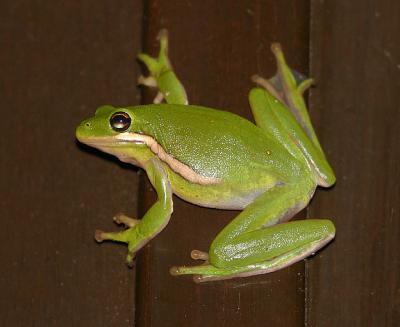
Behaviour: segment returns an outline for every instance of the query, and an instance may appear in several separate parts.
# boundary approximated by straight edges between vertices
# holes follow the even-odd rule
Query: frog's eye
[[[110,121],[110,125],[112,129],[118,132],[123,132],[127,130],[130,126],[131,124],[131,120],[130,116],[126,113],[124,112],[116,112],[111,116]]]

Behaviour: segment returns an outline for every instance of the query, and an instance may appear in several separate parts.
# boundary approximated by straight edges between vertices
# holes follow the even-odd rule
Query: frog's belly
[[[251,187],[234,187],[223,182],[216,185],[202,185],[190,183],[180,178],[175,176],[170,179],[174,194],[186,201],[200,206],[220,209],[241,210],[251,203],[261,194],[265,192],[273,186],[269,185],[254,185]]]
[[[259,190],[251,192],[240,194],[230,194],[229,196],[225,196],[222,194],[215,194],[215,196],[208,194],[207,196],[203,197],[198,194],[188,194],[184,192],[180,192],[174,189],[174,194],[186,201],[203,207],[215,208],[219,209],[240,210],[244,209],[246,206],[254,201],[254,199],[264,192],[264,190]]]

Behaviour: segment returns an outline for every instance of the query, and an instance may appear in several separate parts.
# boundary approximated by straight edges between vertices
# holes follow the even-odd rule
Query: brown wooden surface
[[[138,102],[139,93],[134,84],[139,69],[134,59],[140,45],[142,8],[140,2],[115,2],[94,0],[81,2],[75,1],[58,2],[48,1],[1,1],[0,37],[2,50],[0,57],[1,81],[0,90],[2,136],[0,140],[1,147],[0,254],[1,261],[0,284],[0,325],[9,327],[32,326],[132,326],[134,319],[134,274],[124,266],[125,248],[109,244],[99,246],[92,240],[95,228],[116,229],[110,218],[119,211],[134,212],[136,200],[134,196],[136,173],[111,158],[77,145],[74,136],[75,128],[82,118],[92,115],[97,106],[107,103],[125,105]]]
[[[310,217],[332,217],[337,227],[337,236],[335,242],[317,257],[308,262],[308,283],[307,320],[309,326],[398,326],[400,317],[400,258],[399,254],[400,236],[400,165],[400,45],[399,41],[400,21],[400,3],[396,1],[312,1],[311,40],[311,67],[318,84],[311,96],[311,113],[317,126],[321,141],[337,174],[338,182],[332,191],[318,192],[311,207]]]
[[[39,2],[31,0],[1,2],[0,40],[2,48],[0,58],[1,148],[0,165],[0,261],[0,326],[354,326],[397,326],[400,318],[400,261],[397,249],[400,243],[399,203],[400,115],[400,46],[398,40],[400,5],[395,1],[241,1],[129,1]],[[133,56],[143,47],[154,53],[158,46],[155,37],[161,26],[170,30],[172,63],[187,89],[190,102],[225,109],[252,119],[247,102],[251,74],[273,75],[275,67],[269,48],[271,42],[280,40],[291,65],[304,73],[310,68],[318,83],[310,95],[311,115],[322,144],[337,174],[338,183],[332,190],[318,190],[307,216],[315,218],[332,218],[337,227],[337,240],[313,258],[273,274],[242,279],[197,285],[188,278],[172,278],[167,271],[171,265],[194,263],[189,257],[192,248],[206,250],[218,231],[238,212],[199,208],[174,198],[175,212],[167,228],[140,252],[136,263],[137,275],[124,265],[125,247],[114,244],[96,245],[92,238],[94,229],[117,229],[110,218],[120,210],[134,215],[138,205],[142,214],[156,197],[143,174],[140,183],[136,171],[108,156],[75,143],[74,130],[81,119],[92,114],[97,106],[108,103],[121,106],[141,102],[135,81],[141,70]],[[151,95],[146,90],[143,102],[151,102]]]

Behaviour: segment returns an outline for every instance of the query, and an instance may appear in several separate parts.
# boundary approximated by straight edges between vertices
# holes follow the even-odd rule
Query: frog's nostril
[[[90,127],[90,123],[88,122],[84,125],[86,125],[86,127]]]

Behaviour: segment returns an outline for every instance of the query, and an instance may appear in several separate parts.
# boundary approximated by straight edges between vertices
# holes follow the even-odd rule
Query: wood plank
[[[308,263],[307,326],[397,326],[400,316],[400,258],[397,251],[400,241],[400,190],[399,186],[400,174],[399,162],[400,158],[400,99],[398,95],[400,84],[400,45],[398,41],[400,28],[400,3],[396,1],[312,1],[311,35],[312,73],[316,78],[318,86],[313,90],[311,98],[311,112],[316,121],[322,143],[335,170],[338,178],[337,186],[330,191],[318,193],[310,213],[310,217],[333,217],[337,230],[336,240],[330,247]]]
[[[134,273],[124,265],[125,247],[118,248],[115,244],[97,245],[93,239],[94,228],[117,229],[110,218],[119,211],[124,210],[132,214],[136,206],[134,197],[136,173],[110,157],[77,145],[74,134],[77,124],[84,118],[93,114],[97,106],[107,103],[125,105],[137,103],[139,94],[134,85],[138,68],[134,58],[140,47],[142,7],[139,1],[112,2],[108,1],[15,1],[1,1],[0,37],[2,46],[0,60],[1,74],[0,78],[2,118],[0,122],[3,132],[0,142],[1,153],[0,164],[2,173],[0,181],[0,215],[2,219],[0,255],[2,271],[0,275],[0,326],[132,326],[134,318]]]
[[[247,101],[247,94],[252,85],[249,77],[255,72],[270,77],[275,73],[275,64],[269,49],[271,42],[279,40],[283,45],[291,64],[306,74],[308,65],[308,29],[309,9],[308,2],[299,1],[294,3],[269,1],[210,1],[178,3],[152,0],[148,2],[146,14],[146,50],[154,54],[157,50],[156,36],[159,29],[165,26],[170,32],[170,53],[174,67],[187,89],[191,103],[226,109],[252,119]],[[173,216],[168,226],[139,253],[137,264],[138,272],[138,287],[137,326],[258,326],[262,325],[281,326],[304,326],[304,264],[300,263],[287,269],[268,275],[196,285],[188,278],[171,277],[168,272],[170,266],[178,264],[193,264],[188,255],[193,248],[208,250],[209,244],[216,235],[238,212],[200,208],[175,198]],[[154,201],[154,193],[149,185],[145,184],[142,202],[147,209]],[[147,102],[152,100],[148,95]]]

